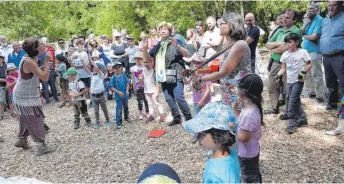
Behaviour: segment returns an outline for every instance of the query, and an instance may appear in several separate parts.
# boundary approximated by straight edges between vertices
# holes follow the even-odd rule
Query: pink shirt
[[[199,101],[203,98],[206,88],[206,86],[211,84],[212,83],[208,81],[206,82],[202,82],[201,85],[201,90],[197,91],[194,89],[194,85],[193,88],[193,102],[195,103],[199,103]],[[211,95],[210,92],[204,103],[205,104],[209,103],[211,100]]]
[[[18,73],[16,72],[17,73],[9,74],[6,76],[6,83],[9,84],[14,83],[12,82],[16,81],[11,78],[8,77],[11,76],[15,78],[18,78]],[[13,94],[14,86],[10,88],[10,94]]]

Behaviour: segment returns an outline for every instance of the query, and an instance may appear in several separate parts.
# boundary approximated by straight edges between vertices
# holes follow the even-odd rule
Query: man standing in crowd
[[[203,45],[204,48],[206,48],[205,58],[207,59],[214,55],[217,51],[217,48],[221,43],[220,29],[216,27],[216,20],[214,17],[210,16],[211,17],[208,17],[206,22],[208,29],[205,33],[201,45]]]
[[[20,45],[19,42],[13,42],[12,44],[13,52],[8,55],[8,63],[13,63],[17,68],[18,69],[19,69],[19,65],[22,58],[26,53],[24,50],[22,50]]]
[[[58,41],[58,45],[57,49],[55,53],[55,56],[61,54],[66,57],[68,56],[68,51],[66,47],[65,41],[63,39],[59,39]]]
[[[256,54],[256,50],[258,42],[260,35],[260,29],[255,24],[255,19],[254,14],[250,13],[249,13],[245,16],[245,20],[247,27],[247,34],[246,41],[249,46],[251,53],[251,67],[252,73],[255,73],[255,68]]]
[[[322,66],[322,57],[320,53],[319,40],[321,33],[321,26],[323,18],[319,15],[320,11],[320,5],[316,4],[311,4],[308,9],[308,13],[304,19],[303,27],[302,25],[301,29],[304,35],[303,37],[303,48],[308,52],[312,62],[312,66],[311,71],[307,72],[306,79],[307,77],[306,86],[310,86],[310,92],[309,97],[313,98],[316,97],[317,101],[320,103],[325,101],[325,86],[323,77]]]
[[[128,54],[129,60],[129,68],[133,67],[135,65],[134,56],[137,51],[139,51],[139,47],[136,45],[135,44],[134,38],[132,37],[128,37],[127,40],[128,44],[128,48],[126,48],[126,53]]]
[[[11,52],[12,54],[13,49],[12,49],[11,45],[8,44],[8,41],[6,36],[2,35],[0,37],[0,52],[5,58],[5,63],[9,62],[8,61],[8,57]]]
[[[329,17],[324,19],[322,23],[322,27],[320,41],[320,50],[323,56],[324,67],[325,71],[325,77],[326,83],[329,93],[327,101],[326,109],[329,110],[333,109],[337,109],[338,99],[343,96],[344,84],[344,36],[343,32],[344,28],[344,22],[343,1],[328,1],[328,9]],[[338,86],[340,90],[340,94],[338,94]]]
[[[289,9],[285,12],[284,21],[284,27],[278,30],[269,40],[266,45],[266,48],[272,51],[271,57],[273,61],[269,75],[269,95],[272,108],[270,109],[266,109],[264,113],[267,114],[279,114],[279,97],[281,92],[280,89],[280,84],[275,83],[277,74],[281,68],[281,64],[280,60],[282,53],[289,49],[284,42],[284,38],[288,33],[293,32],[298,34],[301,38],[302,34],[301,30],[294,24],[297,20],[297,11]],[[283,83],[285,83],[286,78],[283,74]]]

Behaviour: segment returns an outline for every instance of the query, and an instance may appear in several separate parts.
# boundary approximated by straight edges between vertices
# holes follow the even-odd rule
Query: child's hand
[[[234,109],[238,109],[238,108],[241,103],[242,102],[240,98],[238,98],[235,102],[233,107]]]
[[[230,122],[229,124],[229,128],[233,129],[235,126],[233,122]]]
[[[119,90],[118,94],[121,98],[122,97],[125,95],[120,91]]]

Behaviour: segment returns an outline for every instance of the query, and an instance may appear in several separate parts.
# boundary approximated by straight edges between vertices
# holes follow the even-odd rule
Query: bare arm
[[[220,71],[212,73],[213,74],[206,75],[201,78],[202,81],[215,81],[220,79],[221,78],[226,76],[233,71],[240,61],[244,56],[247,52],[246,47],[242,44],[234,44],[228,56],[225,61],[223,66],[220,69]]]
[[[199,104],[202,104],[203,106],[203,104],[208,97],[209,97],[210,93],[210,85],[206,85],[206,88],[204,93],[200,101],[199,100]]]
[[[316,33],[314,33],[310,35],[304,35],[303,38],[307,40],[314,41],[318,39],[319,37],[320,36]]]
[[[277,74],[279,76],[283,75],[285,73],[286,69],[286,64],[284,63],[282,63],[281,68]]]
[[[274,49],[282,45],[286,45],[285,44],[284,42],[267,42],[266,44],[266,48],[270,50]]]
[[[288,50],[288,47],[286,45],[282,45],[276,48],[271,50],[273,52],[282,54],[283,53]]]
[[[305,72],[307,72],[311,69],[312,65],[312,63],[313,62],[310,61],[306,62],[307,64],[304,69]]]
[[[88,91],[88,88],[84,88],[83,90],[78,93],[72,96],[77,97],[78,97],[83,95],[87,93],[88,93],[89,89]]]
[[[243,131],[239,134],[238,135],[238,140],[242,142],[248,142],[251,138],[251,132],[245,130],[241,130]]]
[[[249,36],[246,38],[246,41],[249,46],[254,40],[254,39]]]
[[[186,49],[181,46],[177,44],[177,47],[180,52],[181,52],[183,57],[189,57],[189,53],[188,53],[187,49]]]
[[[49,62],[51,60],[51,56],[47,54],[46,55],[44,59],[44,65],[43,70],[39,67],[35,61],[31,59],[27,59],[23,65],[23,69],[25,73],[32,73],[36,76],[41,80],[44,81],[48,81],[50,72],[49,67],[50,69]]]

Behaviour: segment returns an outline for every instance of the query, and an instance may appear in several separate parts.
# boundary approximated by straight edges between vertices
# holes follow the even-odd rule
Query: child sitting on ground
[[[133,84],[133,88],[137,98],[139,113],[139,120],[142,120],[144,116],[142,111],[143,109],[143,104],[141,103],[144,103],[147,116],[147,119],[151,118],[150,117],[149,112],[149,108],[147,100],[145,96],[144,89],[143,75],[143,71],[145,68],[143,65],[143,54],[141,51],[137,51],[134,56],[134,60],[136,63],[136,65],[130,68],[130,71],[132,75]]]
[[[62,101],[61,105],[58,107],[60,108],[64,107],[68,98],[69,98],[68,81],[67,71],[67,67],[66,62],[67,60],[64,55],[60,54],[59,53],[56,57],[57,64],[55,70],[60,76],[60,82],[59,80],[60,88],[60,94]],[[70,101],[68,106],[70,107],[72,104]]]
[[[9,104],[11,116],[14,117],[16,117],[16,113],[14,112],[13,95],[13,90],[17,81],[18,77],[18,73],[16,69],[16,66],[12,63],[8,63],[6,73],[7,71],[6,82],[6,89],[8,89],[9,90],[10,100]]]
[[[105,121],[105,126],[110,126],[111,124],[110,123],[107,106],[106,105],[106,100],[104,94],[104,89],[105,91],[104,84],[104,78],[105,78],[104,74],[105,70],[105,66],[104,65],[100,63],[96,63],[91,58],[91,63],[93,67],[93,73],[91,79],[91,85],[90,90],[92,103],[94,108],[95,120],[96,118],[95,128],[98,129],[100,128],[99,113],[99,104],[104,114],[106,122]]]
[[[77,79],[77,70],[73,67],[72,67],[67,70],[67,72],[69,83],[69,91],[72,98],[74,115],[74,129],[78,129],[80,124],[80,113],[85,120],[88,127],[92,126],[91,122],[91,118],[89,116],[87,111],[87,107],[85,95],[88,91],[88,89],[86,88],[84,83],[79,79]]]
[[[147,100],[149,108],[149,116],[146,121],[147,123],[154,120],[154,106],[158,107],[158,111],[160,116],[160,122],[162,122],[165,120],[165,116],[163,111],[163,107],[159,100],[160,90],[160,84],[155,82],[155,74],[154,70],[152,66],[152,60],[147,60],[149,61],[144,60],[144,64],[145,68],[143,71],[144,86],[144,90],[145,96]]]
[[[289,50],[283,53],[280,60],[282,63],[281,68],[277,75],[275,79],[278,84],[284,72],[287,71],[287,87],[286,110],[286,114],[281,115],[280,119],[289,119],[289,124],[286,130],[289,134],[296,132],[297,127],[303,126],[307,126],[307,120],[301,104],[301,100],[300,98],[304,84],[304,78],[307,72],[312,66],[311,62],[311,58],[306,50],[300,48],[301,42],[301,38],[295,33],[290,33],[285,36],[284,40],[288,46]]]
[[[115,72],[115,73],[112,77],[110,82],[111,90],[114,92],[116,101],[116,120],[117,129],[121,129],[122,125],[122,107],[124,110],[124,117],[127,122],[131,122],[131,120],[129,117],[128,101],[129,91],[129,80],[127,76],[123,73],[122,72],[123,67],[121,62],[117,61],[114,64],[113,68]]]
[[[232,145],[236,142],[235,135],[229,127],[228,124],[234,117],[234,113],[231,107],[224,104],[220,102],[208,104],[202,108],[198,115],[183,124],[184,129],[189,133],[193,134],[191,135],[197,134],[197,138],[199,143],[202,147],[206,149],[213,150],[213,154],[208,157],[203,173],[202,183],[240,183],[240,168],[238,160],[236,153],[232,147]]]
[[[259,141],[262,136],[263,117],[262,110],[262,100],[263,82],[259,76],[255,74],[249,74],[240,80],[238,87],[238,95],[239,99],[234,103],[233,110],[238,118],[239,123],[238,128],[237,134],[238,140],[238,155],[241,171],[241,182],[246,183],[262,183],[262,177],[260,171],[259,164],[260,146]],[[240,113],[238,110],[239,105],[240,104],[244,105]]]

